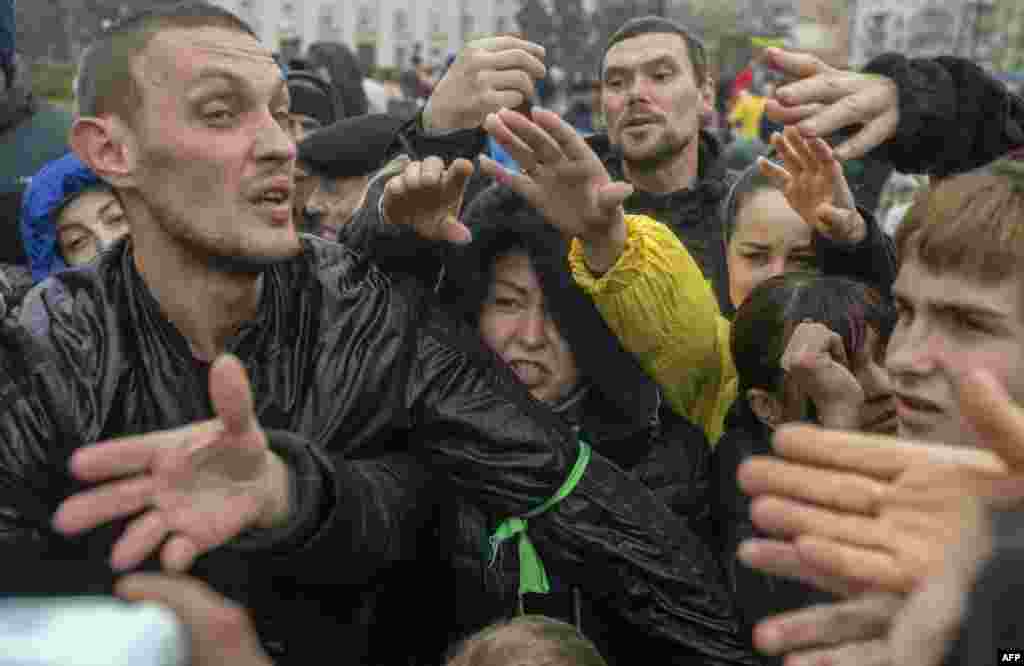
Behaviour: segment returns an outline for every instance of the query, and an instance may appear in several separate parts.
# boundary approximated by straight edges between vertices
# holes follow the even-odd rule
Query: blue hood
[[[63,157],[46,164],[33,178],[23,194],[20,225],[22,238],[34,282],[39,282],[53,273],[68,267],[58,251],[54,214],[70,197],[103,182],[74,154],[69,153]]]

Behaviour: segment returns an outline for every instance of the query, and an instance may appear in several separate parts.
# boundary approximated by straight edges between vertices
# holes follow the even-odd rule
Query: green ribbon
[[[519,569],[519,597],[528,592],[547,594],[550,590],[550,584],[543,564],[527,533],[527,520],[543,514],[569,495],[579,483],[591,458],[591,446],[580,439],[580,448],[577,460],[567,479],[551,498],[520,517],[509,518],[500,523],[490,539],[491,551],[490,565],[494,565],[501,543],[513,537],[518,537]]]

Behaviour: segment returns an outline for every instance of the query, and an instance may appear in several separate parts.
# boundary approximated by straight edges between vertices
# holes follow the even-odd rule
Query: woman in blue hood
[[[21,233],[34,283],[39,282],[59,270],[88,263],[128,232],[127,221],[122,207],[110,187],[100,179],[73,154],[69,153],[63,157],[47,164],[34,176],[23,197],[21,215]]]

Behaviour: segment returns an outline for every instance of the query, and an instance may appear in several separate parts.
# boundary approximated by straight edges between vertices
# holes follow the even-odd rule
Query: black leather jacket
[[[266,270],[257,318],[243,327],[228,346],[250,372],[258,418],[296,470],[300,509],[295,522],[271,543],[240,543],[204,556],[192,571],[252,610],[263,639],[279,663],[309,663],[322,652],[322,641],[343,646],[349,663],[407,663],[420,641],[394,641],[392,621],[374,642],[382,585],[407,586],[389,598],[403,605],[394,616],[432,632],[436,604],[429,574],[436,549],[434,510],[458,492],[490,515],[515,517],[540,504],[561,486],[577,458],[578,442],[569,427],[538,404],[480,341],[476,331],[447,317],[426,290],[413,281],[390,277],[342,246],[306,237],[302,255]],[[60,274],[28,294],[19,327],[4,329],[0,397],[0,551],[5,563],[1,591],[60,593],[103,592],[113,579],[105,564],[120,524],[97,530],[79,539],[61,539],[48,525],[54,507],[77,488],[66,474],[68,455],[81,445],[116,436],[177,427],[212,416],[207,393],[208,366],[195,360],[181,334],[168,322],[134,266],[130,244],[124,240],[92,265]],[[572,496],[530,524],[531,535],[544,559],[605,581],[604,593],[619,604],[656,618],[650,632],[672,635],[693,630],[677,599],[686,597],[693,564],[684,557],[688,530],[651,491],[597,454]],[[726,661],[741,651],[723,644],[721,653]],[[736,631],[732,617],[720,619],[728,635]],[[423,541],[434,544],[424,556]]]

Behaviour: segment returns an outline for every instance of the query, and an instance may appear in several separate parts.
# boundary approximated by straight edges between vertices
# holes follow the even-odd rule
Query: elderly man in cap
[[[338,240],[339,231],[349,223],[354,213],[363,203],[372,174],[381,168],[389,155],[397,133],[408,120],[400,117],[381,114],[362,118],[357,130],[344,121],[316,131],[299,142],[298,159],[297,184],[301,191],[296,203],[310,233],[333,240]]]

